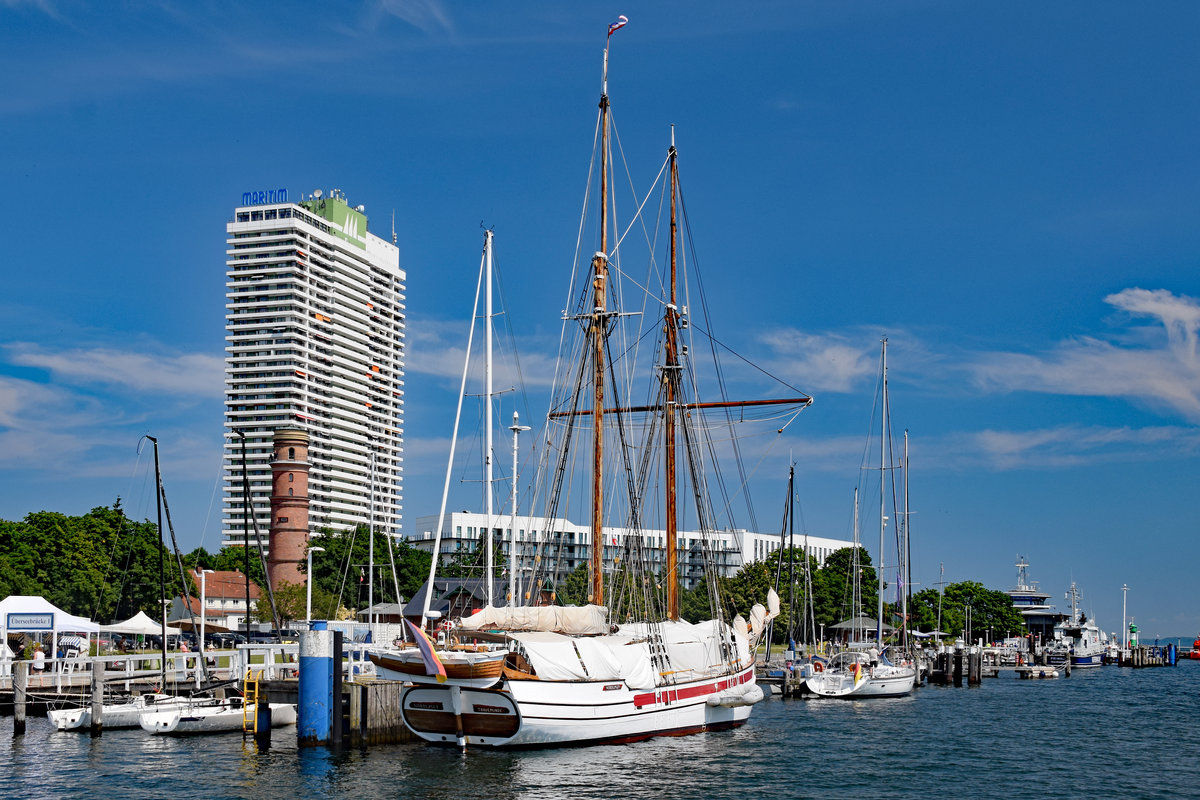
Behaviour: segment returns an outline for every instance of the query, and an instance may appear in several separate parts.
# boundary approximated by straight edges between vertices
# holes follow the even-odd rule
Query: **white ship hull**
[[[628,742],[664,735],[678,735],[736,727],[747,722],[753,703],[764,696],[755,684],[752,666],[734,673],[692,680],[647,690],[632,689],[622,681],[575,681],[507,680],[496,690],[484,690],[454,686],[419,685],[406,690],[402,704],[405,723],[417,735],[429,742],[492,747],[546,747]]]
[[[179,735],[242,731],[244,724],[243,708],[241,704],[225,701],[207,705],[194,705],[190,707],[163,711],[144,712],[139,719],[140,726],[149,733],[161,735]],[[296,706],[291,704],[277,704],[271,703],[271,726],[278,727],[296,723]]]
[[[865,676],[856,683],[853,675],[839,675],[822,673],[809,678],[807,684],[810,691],[820,696],[846,698],[892,697],[909,695],[915,686],[916,671],[912,668],[898,668],[895,673]]]
[[[104,704],[102,712],[102,727],[108,730],[139,727],[141,715],[149,711],[164,711],[187,706],[195,702],[189,699],[160,694],[151,694],[133,698],[127,702]],[[90,729],[92,722],[92,714],[90,706],[72,709],[49,710],[46,715],[59,731]]]

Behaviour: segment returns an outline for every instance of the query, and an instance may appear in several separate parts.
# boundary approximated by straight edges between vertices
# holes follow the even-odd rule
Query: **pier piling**
[[[298,724],[297,732],[300,744],[325,744],[330,741],[334,729],[333,700],[335,696],[334,677],[335,672],[340,672],[340,663],[334,664],[334,631],[324,630],[313,630],[300,633]]]
[[[92,679],[91,718],[89,733],[92,738],[100,737],[102,733],[103,717],[104,685],[104,661],[98,661],[93,664]]]
[[[982,682],[982,652],[976,648],[973,647],[967,655],[967,679],[968,685],[980,685]]]
[[[331,732],[330,741],[335,748],[342,745],[345,722],[345,711],[343,699],[343,674],[342,670],[343,654],[343,632],[334,630],[332,645],[333,670],[332,674],[331,719]]]
[[[13,678],[14,728],[13,733],[14,737],[24,735],[26,728],[26,708],[29,665],[29,661],[18,661],[13,663]]]

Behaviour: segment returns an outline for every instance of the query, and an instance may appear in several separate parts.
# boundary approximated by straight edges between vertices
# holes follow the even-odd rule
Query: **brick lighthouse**
[[[306,584],[306,576],[299,566],[305,561],[309,530],[309,497],[308,492],[309,470],[308,452],[309,436],[306,431],[294,428],[275,429],[273,437],[271,516],[269,540],[268,572],[271,586],[277,588],[284,582],[295,584]]]

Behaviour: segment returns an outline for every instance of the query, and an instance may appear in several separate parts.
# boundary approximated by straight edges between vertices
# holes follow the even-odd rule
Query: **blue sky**
[[[804,526],[815,535],[846,536],[875,389],[880,336],[888,336],[894,425],[911,430],[914,581],[973,579],[1007,589],[1018,552],[1031,560],[1031,576],[1060,599],[1073,579],[1105,630],[1120,628],[1122,583],[1144,634],[1193,636],[1200,628],[1192,581],[1200,556],[1196,503],[1200,440],[1200,237],[1199,8],[1193,4],[880,2],[715,4],[662,2],[645,9],[590,4],[387,2],[289,5],[163,2],[126,4],[0,0],[0,174],[9,211],[0,306],[0,519],[48,509],[78,514],[122,496],[134,515],[154,515],[137,437],[151,432],[163,443],[164,481],[184,547],[218,544],[225,223],[244,190],[339,188],[367,209],[373,232],[388,235],[394,210],[402,264],[409,276],[406,517],[436,512],[460,357],[481,239],[479,223],[494,226],[507,303],[535,414],[555,344],[591,146],[605,26],[623,12],[631,22],[615,36],[609,93],[631,175],[653,177],[675,124],[688,211],[711,295],[726,301],[721,338],[817,399],[754,470],[761,528],[774,527],[790,452],[797,461]]]

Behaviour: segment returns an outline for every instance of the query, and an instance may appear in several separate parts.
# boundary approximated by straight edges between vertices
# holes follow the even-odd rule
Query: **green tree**
[[[859,573],[858,580],[860,588],[861,608],[853,608],[853,570],[854,548],[841,548],[828,555],[823,566],[813,574],[814,609],[817,624],[827,627],[852,617],[860,611],[874,617],[877,607],[878,591],[876,574],[867,550],[859,547]]]
[[[187,570],[216,569],[216,557],[208,552],[204,547],[198,547],[183,557],[183,561]]]
[[[972,639],[985,638],[990,631],[992,638],[1024,635],[1025,630],[1021,614],[1013,607],[1011,597],[1002,591],[988,589],[978,582],[966,581],[946,585],[941,599],[942,609],[941,630],[955,636],[964,635],[968,608],[970,612]],[[936,590],[926,589],[914,595],[912,608],[914,620],[921,630],[932,630],[936,623],[939,594]]]
[[[212,559],[213,569],[224,571],[236,571],[247,574],[247,559],[244,545],[228,545],[220,550]],[[252,546],[249,556],[248,573],[251,581],[261,588],[265,586],[265,573],[262,566],[262,561],[256,548]]]
[[[555,588],[555,603],[563,605],[585,605],[591,588],[591,573],[589,565],[585,562],[576,567],[573,571],[564,577]]]
[[[360,526],[344,534],[325,528],[310,537],[309,546],[323,548],[324,552],[314,552],[312,561],[314,588],[323,590],[332,599],[328,604],[320,606],[320,617],[329,618],[336,610],[336,603],[351,609],[366,608],[368,594],[366,569],[369,562],[370,534],[367,525]],[[388,535],[381,531],[375,531],[375,550],[374,595],[376,602],[395,601],[395,584],[399,585],[401,596],[410,599],[427,580],[431,556],[406,542],[393,540],[390,558]],[[392,556],[395,560],[395,581],[391,565]],[[319,613],[314,593],[314,616]]]
[[[166,596],[172,596],[180,590],[179,572],[162,545],[156,525],[149,522],[136,523],[126,517],[118,501],[111,507],[98,507],[77,518],[50,511],[32,512],[21,522],[0,521],[0,592],[40,595],[72,614],[103,620],[128,617],[141,610],[157,618],[161,614],[163,593],[159,564],[162,556],[166,575]]]
[[[700,581],[694,588],[680,591],[680,615],[683,620],[694,623],[713,618],[714,610],[710,600],[710,594],[708,585],[706,581]]]
[[[284,581],[280,586],[273,587],[277,609],[285,627],[296,621],[304,620],[307,612],[308,588],[306,584],[301,582],[293,583]],[[337,607],[333,595],[314,585],[312,593],[312,606],[314,616],[326,616],[320,610]],[[263,602],[257,605],[253,617],[260,622],[273,622],[269,603]],[[338,615],[330,618],[342,618]]]

